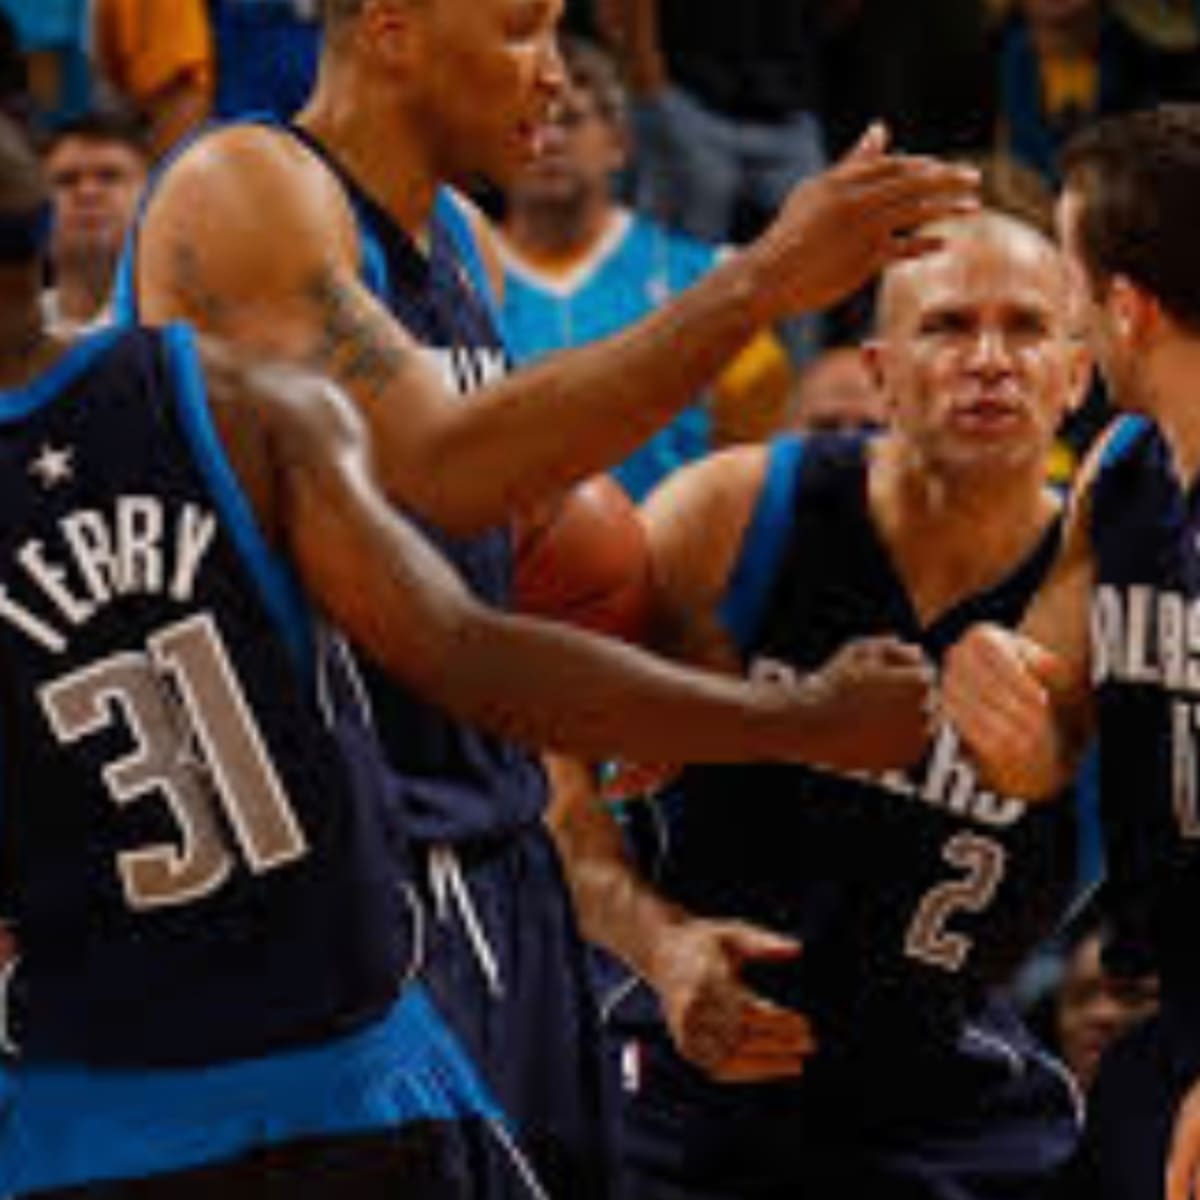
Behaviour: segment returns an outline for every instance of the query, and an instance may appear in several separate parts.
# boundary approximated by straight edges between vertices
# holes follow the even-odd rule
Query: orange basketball
[[[595,476],[517,523],[514,606],[519,612],[551,618],[636,641],[644,636],[650,613],[651,579],[648,547],[637,510],[622,488],[608,476]]]

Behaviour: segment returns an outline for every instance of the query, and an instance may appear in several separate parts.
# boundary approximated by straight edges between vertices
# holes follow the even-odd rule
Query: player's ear
[[[1084,402],[1091,387],[1095,371],[1095,361],[1086,338],[1076,333],[1070,337],[1068,373],[1068,381],[1063,412],[1064,417],[1076,411]]]
[[[420,53],[418,28],[423,5],[420,0],[366,0],[358,19],[356,39],[360,48],[372,59],[378,59],[392,71],[401,71],[406,74]]]
[[[1158,299],[1125,275],[1115,275],[1110,282],[1106,299],[1115,336],[1129,348],[1141,348],[1156,340],[1168,319]]]

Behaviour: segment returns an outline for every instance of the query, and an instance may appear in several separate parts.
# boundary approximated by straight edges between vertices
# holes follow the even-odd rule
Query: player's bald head
[[[921,234],[937,237],[943,245],[928,255],[894,264],[882,276],[877,302],[876,324],[879,331],[886,334],[896,320],[935,278],[942,277],[955,258],[989,251],[1017,263],[1027,264],[1045,272],[1047,283],[1062,290],[1061,301],[1064,313],[1069,306],[1070,292],[1066,265],[1056,245],[1037,228],[1017,218],[993,210],[935,223],[921,230]]]

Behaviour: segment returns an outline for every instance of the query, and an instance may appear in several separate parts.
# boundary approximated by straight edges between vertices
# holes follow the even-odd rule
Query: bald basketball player
[[[904,234],[923,219],[969,204],[975,176],[921,159],[888,156],[876,130],[847,162],[796,193],[764,237],[648,321],[617,338],[502,380],[506,360],[485,305],[473,290],[435,204],[440,186],[485,178],[502,185],[538,150],[540,124],[564,86],[554,34],[561,0],[326,0],[322,59],[315,93],[293,127],[242,125],[214,132],[183,153],[161,179],[137,236],[127,294],[151,323],[181,316],[242,346],[317,366],[346,388],[378,436],[381,480],[391,498],[422,520],[479,596],[504,603],[510,563],[505,523],[521,509],[624,457],[683,406],[753,332],[780,315],[819,308],[866,279],[882,263],[925,247]],[[369,677],[376,714],[428,881],[427,896],[438,918],[425,976],[525,1135],[551,1192],[584,1198],[604,1191],[604,1120],[585,970],[554,852],[540,828],[545,794],[540,770],[524,753],[452,721],[415,692]]]
[[[994,989],[1059,917],[1072,887],[1076,839],[1072,804],[1033,809],[980,783],[947,726],[919,769],[866,777],[796,766],[689,767],[658,803],[662,840],[650,885],[625,862],[614,827],[585,793],[563,794],[558,816],[586,932],[616,952],[637,973],[610,996],[608,1038],[623,1068],[625,1154],[638,1200],[881,1196],[894,1200],[1004,1200],[1036,1196],[1075,1143],[1077,1112],[1072,1086]],[[812,434],[730,451],[682,471],[645,505],[664,640],[688,659],[760,676],[802,672],[851,638],[888,631],[919,644],[935,662],[974,619],[1016,623],[1053,558],[1059,539],[1059,500],[1044,484],[1045,461],[1058,423],[1086,384],[1087,360],[1068,333],[1068,275],[1059,253],[1038,231],[992,213],[942,226],[943,250],[886,274],[869,362],[887,402],[888,431],[872,439]]]

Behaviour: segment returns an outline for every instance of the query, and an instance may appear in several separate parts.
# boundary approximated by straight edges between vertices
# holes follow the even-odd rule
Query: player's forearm
[[[549,825],[559,848],[584,937],[610,951],[644,979],[654,978],[656,945],[683,917],[682,911],[662,897],[629,861],[618,825],[594,785],[591,771],[578,761],[552,755],[545,758],[552,791]]]
[[[721,266],[689,291],[632,328],[606,340],[558,354],[518,372],[476,396],[435,438],[423,463],[421,478],[412,480],[419,509],[443,526],[461,534],[497,525],[512,514],[622,460],[694,399],[756,330],[757,258],[749,252]]]
[[[425,693],[462,718],[533,747],[564,752],[592,760],[621,757],[637,761],[712,762],[797,756],[821,757],[821,743],[829,728],[817,694],[806,687],[791,688],[739,680],[676,665],[620,642],[545,622],[508,616],[481,607],[461,622],[439,657],[440,669],[421,685]]]

